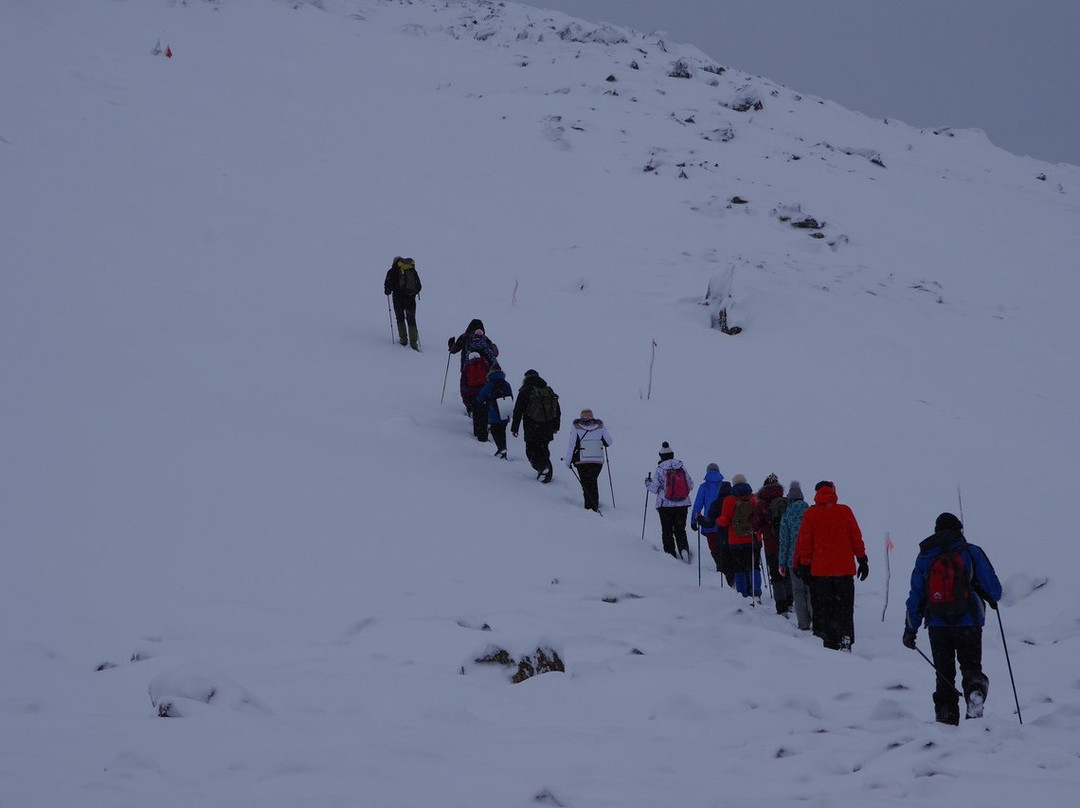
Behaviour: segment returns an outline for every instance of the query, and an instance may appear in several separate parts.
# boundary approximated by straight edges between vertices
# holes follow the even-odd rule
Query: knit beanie
[[[779,484],[779,479],[775,473],[770,473],[765,479],[764,484],[762,484],[766,486]]]
[[[747,482],[746,477],[742,474],[735,474],[732,478],[732,484],[733,486],[741,483],[744,484]]]
[[[524,373],[524,377],[527,378],[540,375],[535,369],[529,369]]]
[[[712,471],[719,472],[719,468],[718,464],[714,463],[709,463],[707,467],[707,472]]]
[[[804,496],[799,482],[792,480],[788,488],[787,498],[792,501],[799,500],[804,500]]]
[[[669,445],[669,443],[664,441],[659,452],[659,457],[661,461],[669,460],[674,458],[674,452]]]
[[[948,512],[943,512],[937,518],[935,522],[935,532],[939,532],[947,530],[963,531],[963,525],[960,519],[953,514]]]
[[[824,487],[830,487],[835,489],[835,486],[833,482],[827,480],[823,480],[816,483],[815,488],[815,492],[819,490]]]

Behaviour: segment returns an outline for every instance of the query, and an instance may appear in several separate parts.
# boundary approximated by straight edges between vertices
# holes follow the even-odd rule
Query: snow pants
[[[575,465],[582,489],[585,508],[599,512],[599,499],[598,480],[603,467],[603,463],[580,463]]]
[[[853,614],[854,604],[854,576],[814,576],[811,582],[811,600],[814,619],[814,633],[821,638],[825,648],[838,650],[842,647],[844,638],[848,639],[849,646],[854,644],[855,638]]]
[[[729,555],[735,589],[745,597],[760,597],[762,580],[761,573],[761,567],[757,560],[759,553],[759,545],[751,543],[729,545]]]
[[[549,445],[553,437],[549,432],[532,431],[526,424],[524,437],[526,456],[531,466],[538,474],[546,471],[551,464],[550,451]]]
[[[661,537],[664,552],[678,558],[681,551],[689,551],[686,528],[689,506],[670,506],[657,508],[659,518],[661,526]]]
[[[400,344],[404,345],[408,343],[414,348],[418,348],[418,331],[416,321],[416,301],[415,296],[411,295],[395,293],[392,298]]]
[[[986,697],[989,681],[981,667],[982,645],[982,628],[978,626],[946,627],[931,626],[928,630],[932,659],[938,672],[933,698],[937,721],[955,725],[959,723],[959,695],[955,688],[956,667],[959,662],[962,690],[965,701],[970,701],[972,693],[979,693],[983,701]]]
[[[789,567],[788,578],[792,592],[794,609],[796,616],[798,628],[802,630],[810,630],[812,626],[811,589],[809,584],[794,574],[793,570]]]

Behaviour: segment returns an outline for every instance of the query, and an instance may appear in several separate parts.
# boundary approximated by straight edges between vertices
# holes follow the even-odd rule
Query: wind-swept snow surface
[[[868,119],[657,38],[507,3],[112,2],[0,5],[0,244],[0,536],[0,804],[7,806],[531,806],[904,805],[1070,803],[1080,786],[1080,616],[1072,571],[1080,559],[1065,516],[1078,480],[1075,422],[1080,171],[1007,155],[975,132],[924,131]],[[831,480],[859,518],[870,552],[870,579],[857,585],[855,653],[828,653],[765,603],[751,608],[710,573],[656,552],[659,527],[642,483],[667,440],[697,480],[712,461],[729,477]],[[1018,723],[998,625],[988,622],[983,656],[992,685],[985,718],[953,728],[932,724],[933,670],[901,645],[902,605],[917,544],[961,492],[968,537],[986,549],[1006,587],[1002,615],[1024,720]],[[533,367],[560,393],[565,426],[551,447],[558,459],[573,415],[590,406],[616,439],[601,485],[603,517],[582,510],[579,486],[562,465],[543,487],[512,439],[508,463],[472,437],[456,393],[455,358],[441,405],[446,339],[481,317],[513,386]],[[419,355],[394,344],[380,282],[394,255],[412,255],[422,277]],[[556,653],[566,669],[510,684],[518,659]],[[721,285],[736,337],[710,327]],[[503,649],[513,667],[475,662]]]

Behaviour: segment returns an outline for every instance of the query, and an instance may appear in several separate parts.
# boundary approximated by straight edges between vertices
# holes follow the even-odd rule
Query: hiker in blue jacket
[[[506,429],[513,411],[513,397],[512,390],[498,362],[495,362],[489,371],[487,382],[476,395],[477,405],[485,405],[490,431],[497,448],[495,456],[507,460],[507,450]]]
[[[982,669],[982,628],[985,622],[984,602],[996,611],[1003,587],[983,549],[966,541],[961,521],[954,515],[946,512],[939,515],[935,523],[935,533],[920,543],[906,606],[906,618],[903,645],[916,650],[916,634],[921,623],[927,625],[937,684],[933,697],[937,722],[955,725],[959,723],[959,693],[955,687],[956,665],[960,667],[962,688],[967,707],[966,718],[981,718],[989,681]]]
[[[715,523],[715,519],[711,522],[705,518],[714,502],[718,499],[724,478],[716,463],[710,463],[707,467],[703,482],[697,491],[691,512],[690,529],[696,531],[700,529],[700,533],[706,537],[708,547],[716,565],[717,572],[722,572],[723,568],[721,552],[719,541],[719,528]]]

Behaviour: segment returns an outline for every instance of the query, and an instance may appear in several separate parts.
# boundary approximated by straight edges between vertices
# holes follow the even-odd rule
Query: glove
[[[518,436],[518,432],[514,431],[512,431],[511,434],[514,438],[517,438]]]
[[[902,640],[904,647],[914,650],[916,649],[916,633],[913,631],[905,630]]]
[[[452,350],[455,344],[455,338],[451,336],[448,340],[448,350]]]
[[[691,531],[697,531],[699,526],[698,525],[698,521],[697,523],[696,519],[692,519],[690,523],[690,527]]]
[[[811,569],[809,565],[800,565],[796,570],[796,574],[803,582],[810,583],[812,577],[811,573]]]
[[[988,600],[987,605],[993,610],[998,611],[998,602],[993,600]]]
[[[652,481],[652,478],[650,473],[645,479],[645,484],[647,487],[651,485]]]
[[[868,560],[866,556],[857,558],[858,565],[857,576],[861,582],[867,579],[869,573]]]

